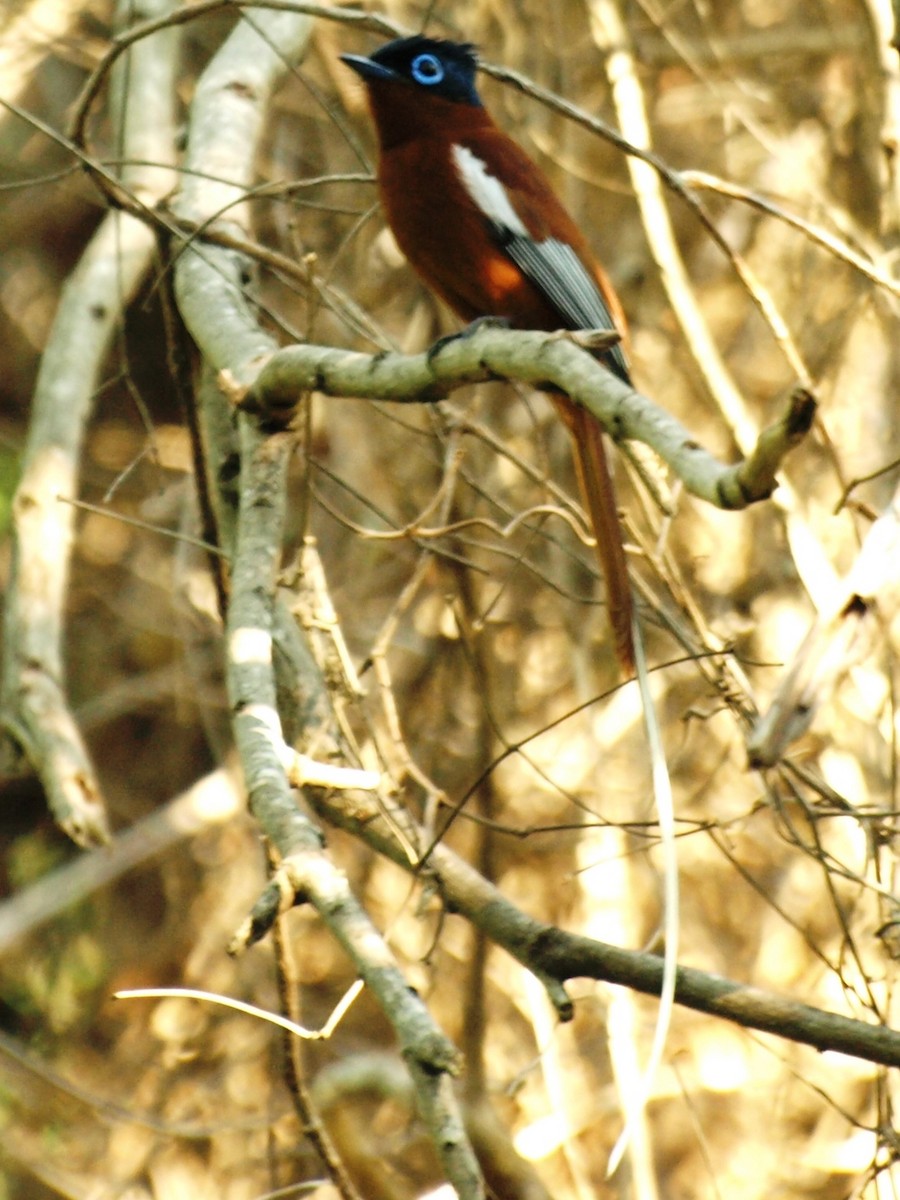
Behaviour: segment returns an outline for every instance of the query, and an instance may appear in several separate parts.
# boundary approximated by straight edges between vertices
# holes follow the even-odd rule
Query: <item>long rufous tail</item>
[[[553,400],[572,437],[577,475],[596,541],[597,557],[605,579],[609,618],[614,637],[616,655],[623,673],[629,677],[635,675],[635,654],[633,638],[633,601],[621,526],[601,427],[590,413],[561,394],[555,394]]]

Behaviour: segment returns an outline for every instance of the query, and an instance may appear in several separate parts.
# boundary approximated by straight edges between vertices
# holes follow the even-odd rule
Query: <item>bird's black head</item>
[[[386,81],[403,82],[413,87],[451,101],[481,107],[481,102],[475,87],[477,59],[474,47],[467,43],[459,43],[417,35],[409,38],[394,40],[382,46],[368,58],[355,55],[341,55],[341,59],[368,82]]]

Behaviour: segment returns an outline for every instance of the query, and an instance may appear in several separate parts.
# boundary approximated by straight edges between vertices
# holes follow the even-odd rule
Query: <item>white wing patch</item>
[[[462,182],[475,204],[489,221],[510,234],[527,237],[528,231],[514,209],[503,185],[495,176],[491,175],[485,163],[466,147],[454,144],[452,148],[453,159]]]

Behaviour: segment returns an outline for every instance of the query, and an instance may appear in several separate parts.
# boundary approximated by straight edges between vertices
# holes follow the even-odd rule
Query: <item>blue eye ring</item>
[[[444,79],[445,71],[442,61],[434,55],[429,53],[422,53],[411,62],[411,75],[415,81],[425,86],[432,86],[440,83]]]

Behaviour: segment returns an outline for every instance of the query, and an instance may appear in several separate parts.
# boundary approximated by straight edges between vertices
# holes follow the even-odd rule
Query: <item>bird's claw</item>
[[[461,330],[438,338],[431,346],[427,352],[429,361],[435,357],[449,344],[459,339],[468,338],[482,329],[506,329],[511,328],[511,321],[506,317],[487,315],[476,318]]]

